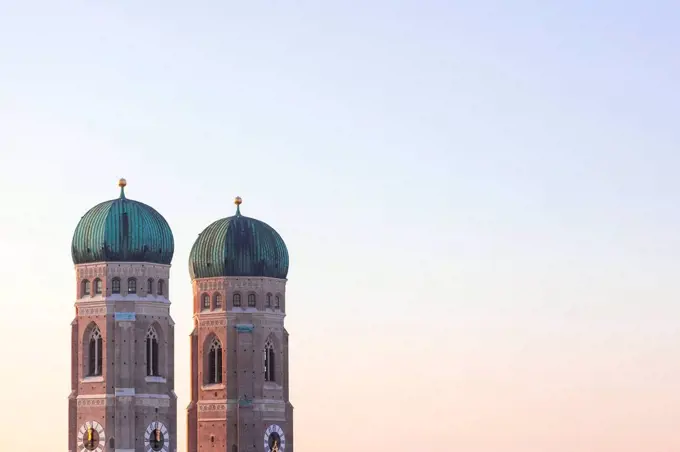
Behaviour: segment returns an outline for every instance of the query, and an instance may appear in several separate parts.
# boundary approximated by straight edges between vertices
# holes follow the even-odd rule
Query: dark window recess
[[[270,382],[275,382],[275,355],[274,351],[273,344],[268,340],[264,350],[264,367],[265,381]]]
[[[156,331],[152,328],[150,328],[147,334],[146,341],[146,350],[147,372],[147,376],[159,376],[159,348],[158,337]]]
[[[103,339],[100,331],[98,327],[95,328],[90,335],[88,351],[88,376],[102,376],[103,352]]]
[[[129,220],[128,215],[127,213],[123,213],[122,218],[122,234],[125,239],[129,234]]]
[[[211,345],[208,356],[208,383],[216,384],[222,382],[222,348],[220,342],[215,338]]]

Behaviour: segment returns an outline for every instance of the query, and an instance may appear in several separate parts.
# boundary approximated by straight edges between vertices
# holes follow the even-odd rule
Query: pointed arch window
[[[88,346],[88,376],[101,376],[102,374],[103,338],[99,327],[95,327],[90,334]]]
[[[271,308],[272,306],[272,295],[271,293],[267,293],[266,298],[266,306],[267,308]]]
[[[151,278],[150,277],[147,281],[147,294],[151,295],[152,293],[153,295],[153,279]]]
[[[201,299],[202,309],[207,310],[211,309],[210,308],[210,298],[208,294],[207,293],[203,293],[205,294],[202,294]]]
[[[273,342],[269,338],[265,344],[263,361],[264,359],[264,367],[265,381],[270,382],[275,382],[275,356]]]
[[[209,347],[208,360],[208,383],[213,384],[222,383],[222,347],[220,341],[215,337]]]
[[[157,285],[157,294],[160,295],[164,295],[164,293],[165,287],[164,289],[165,282],[163,279],[159,279]]]
[[[222,297],[220,293],[215,293],[214,298],[215,304],[215,308],[217,309],[221,309],[222,307]]]
[[[240,307],[241,305],[241,294],[239,293],[235,293],[233,296],[233,306],[236,307]]]
[[[252,294],[248,294],[248,307],[256,307],[256,295],[251,293]]]
[[[91,289],[89,280],[83,280],[82,283],[82,296],[90,295],[90,291]]]
[[[128,294],[136,294],[137,290],[137,280],[134,278],[129,278],[128,281]]]
[[[158,335],[153,326],[148,329],[146,336],[146,358],[147,376],[160,376],[159,369],[159,346]]]
[[[280,295],[277,294],[275,298],[275,309],[280,309]]]
[[[112,293],[115,294],[120,294],[121,286],[121,279],[116,277],[112,279]]]
[[[102,294],[102,280],[98,278],[94,280],[94,291],[96,295]]]

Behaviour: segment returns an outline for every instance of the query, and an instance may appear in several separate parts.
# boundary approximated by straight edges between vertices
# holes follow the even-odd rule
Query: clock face
[[[105,441],[105,434],[104,429],[97,421],[88,421],[80,427],[78,434],[78,445],[80,452],[87,452],[92,451],[99,452],[103,452]]]
[[[283,430],[280,426],[276,425],[270,425],[266,430],[264,436],[264,446],[266,452],[285,452],[285,435]]]
[[[169,452],[170,448],[169,444],[170,440],[169,432],[166,426],[161,422],[155,421],[148,426],[145,433],[145,448],[146,452]]]

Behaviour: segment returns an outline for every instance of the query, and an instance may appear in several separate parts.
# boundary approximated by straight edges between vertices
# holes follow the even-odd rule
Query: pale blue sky
[[[2,387],[30,384],[28,394],[0,389],[0,401],[5,407],[0,449],[39,452],[14,433],[35,410],[29,400],[44,404],[56,448],[66,446],[70,326],[75,290],[69,240],[79,218],[94,204],[117,195],[116,179],[127,177],[129,197],[153,205],[169,221],[177,242],[172,274],[173,314],[176,321],[180,443],[184,451],[191,305],[187,257],[195,236],[210,222],[233,213],[233,196],[244,197],[243,214],[265,220],[282,234],[292,255],[288,297],[297,452],[415,448],[423,452],[441,448],[442,437],[470,452],[525,451],[667,451],[680,445],[667,419],[680,416],[679,262],[680,74],[679,2],[396,1],[238,2],[0,0],[0,241],[3,308],[10,314],[0,321],[0,338],[15,344],[14,334],[49,334],[47,366],[54,369],[48,385],[35,372],[5,372]],[[19,347],[0,350],[0,359],[14,370],[30,364]],[[319,446],[330,424],[343,434],[343,444]],[[380,431],[397,422],[412,426],[397,439]],[[609,403],[632,399],[627,408]]]

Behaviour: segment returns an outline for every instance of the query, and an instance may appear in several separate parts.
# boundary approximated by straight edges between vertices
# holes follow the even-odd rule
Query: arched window
[[[220,293],[215,293],[214,298],[215,304],[215,308],[217,309],[221,309],[222,307],[222,297]]]
[[[165,282],[163,279],[159,279],[157,285],[157,294],[160,295],[164,295],[164,290],[165,290],[164,286]]]
[[[205,294],[202,294],[201,299],[202,309],[207,310],[205,309],[210,309],[210,298],[208,294],[207,293],[203,293]]]
[[[233,296],[233,306],[236,307],[240,307],[241,305],[241,294],[239,293],[235,293]]]
[[[232,452],[238,452],[238,448],[237,445],[232,445]]]
[[[216,338],[214,338],[210,346],[208,356],[208,383],[213,384],[222,383],[222,347],[220,341]]]
[[[147,281],[147,294],[153,294],[153,279],[149,278]]]
[[[112,279],[112,293],[115,294],[119,294],[121,289],[121,283],[120,278],[115,277],[115,278]]]
[[[256,307],[256,295],[251,293],[252,294],[248,294],[248,307]]]
[[[275,356],[273,344],[270,338],[265,342],[264,355],[264,367],[265,381],[270,382],[275,382]]]
[[[271,293],[267,293],[266,298],[266,306],[267,308],[271,308],[272,306],[272,295]]]
[[[277,294],[275,298],[275,309],[280,309],[280,295]]]
[[[159,347],[158,336],[153,326],[148,329],[146,336],[146,356],[147,376],[159,376]]]
[[[102,294],[102,280],[98,278],[94,280],[94,288],[95,294]]]
[[[135,278],[129,278],[128,281],[128,293],[131,294],[136,294],[137,290],[137,282]]]
[[[103,339],[99,328],[95,326],[90,334],[88,348],[88,376],[101,376],[102,374]]]
[[[82,283],[82,296],[90,295],[90,291],[91,289],[89,280],[83,280]]]

